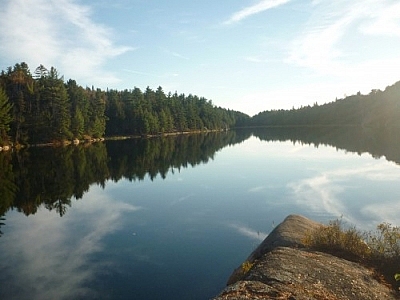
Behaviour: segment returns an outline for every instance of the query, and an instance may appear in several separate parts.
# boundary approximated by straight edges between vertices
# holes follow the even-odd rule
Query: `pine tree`
[[[5,92],[1,87],[0,89],[0,144],[3,144],[8,142],[9,138],[8,133],[10,130],[10,124],[12,120],[11,109],[12,111],[12,104],[10,103],[8,98]]]
[[[66,85],[68,96],[70,103],[71,125],[71,130],[73,137],[78,139],[82,138],[85,133],[85,122],[88,118],[88,111],[89,105],[88,98],[86,95],[85,91],[82,87],[77,85],[75,80],[69,79]]]
[[[58,77],[58,73],[56,69],[52,67],[47,76],[43,76],[39,79],[40,87],[39,93],[40,101],[40,117],[42,121],[42,127],[40,131],[45,139],[49,141],[50,139],[59,140],[69,139],[73,136],[70,130],[71,121],[70,108],[70,104],[67,92],[63,82],[63,79]]]
[[[93,88],[87,92],[90,94],[89,99],[89,120],[87,123],[87,133],[91,136],[98,138],[104,136],[106,129],[105,102],[106,104],[104,93],[98,88],[95,92]]]

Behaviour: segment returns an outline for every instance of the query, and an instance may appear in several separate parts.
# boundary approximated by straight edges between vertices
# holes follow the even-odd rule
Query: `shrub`
[[[392,225],[388,223],[382,223],[377,226],[377,231],[368,234],[367,240],[368,244],[371,248],[373,250],[373,254],[378,257],[385,258],[389,258],[398,257],[400,254],[400,227],[392,227]]]
[[[252,267],[253,267],[254,263],[250,263],[252,262],[246,260],[246,261],[242,263],[241,267],[242,269],[242,273],[245,274],[249,272]]]
[[[354,227],[344,228],[341,220],[330,221],[328,226],[323,226],[307,235],[304,240],[304,244],[310,248],[328,253],[353,261],[361,263],[366,266],[374,269],[377,273],[377,277],[383,276],[385,281],[397,289],[400,276],[398,273],[400,269],[400,227],[394,227],[388,223],[382,223],[378,225],[376,231],[366,232],[360,232]]]
[[[317,230],[306,236],[303,242],[307,246],[316,250],[320,250],[335,255],[354,261],[359,261],[364,260],[371,255],[371,250],[364,240],[364,235],[353,227],[347,229],[343,229],[341,220],[330,221],[328,226],[322,226]]]

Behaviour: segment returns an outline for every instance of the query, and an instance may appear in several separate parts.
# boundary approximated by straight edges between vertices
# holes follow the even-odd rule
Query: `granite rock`
[[[398,299],[398,294],[385,284],[378,280],[374,271],[361,265],[329,254],[311,250],[306,247],[303,242],[305,235],[323,225],[298,215],[290,215],[282,223],[278,225],[249,257],[246,261],[251,268],[245,271],[241,265],[234,272],[228,282],[228,286],[213,300],[270,299],[305,300],[347,300]]]

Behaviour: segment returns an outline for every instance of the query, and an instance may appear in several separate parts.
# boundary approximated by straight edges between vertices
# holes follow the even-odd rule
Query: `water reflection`
[[[374,190],[378,185],[382,190],[386,184],[389,187],[396,184],[399,180],[399,169],[386,161],[380,160],[373,163],[369,163],[359,167],[355,166],[351,168],[341,168],[321,173],[316,177],[304,179],[291,185],[292,190],[297,196],[298,202],[317,211],[322,209],[337,216],[342,215],[352,224],[360,224],[364,228],[368,228],[372,229],[377,223],[384,221],[394,224],[398,223],[398,218],[397,209],[399,205],[400,195],[396,190],[391,189],[379,191],[384,195],[391,197],[390,203],[384,203],[383,197],[378,199],[370,195],[375,195]],[[349,203],[352,198],[354,199],[359,198],[362,202],[358,214]],[[364,221],[368,220],[369,224]]]
[[[299,128],[259,128],[226,132],[162,138],[112,141],[85,146],[73,146],[62,148],[32,148],[14,153],[0,153],[0,216],[5,214],[9,209],[14,209],[27,215],[36,214],[40,205],[63,216],[71,205],[71,198],[81,199],[91,185],[95,184],[104,187],[106,180],[118,181],[124,178],[134,182],[148,177],[152,180],[158,176],[165,179],[169,172],[174,173],[188,167],[206,163],[213,158],[216,152],[227,146],[240,143],[253,135],[264,141],[290,141],[294,143],[315,145],[316,149],[323,144],[359,154],[368,153],[376,158],[383,157],[400,165],[400,141],[394,131],[375,132],[371,129],[352,127],[331,127],[309,128]],[[305,199],[318,195],[326,207],[333,212],[344,211],[338,200],[342,186],[334,183],[339,181],[339,175],[330,173],[307,179],[302,182],[295,183],[290,187]],[[381,173],[373,170],[367,174],[377,180],[379,175],[384,180],[396,180],[396,174]],[[259,193],[272,188],[265,183],[247,189],[252,193]],[[190,194],[174,201],[173,205],[189,198]],[[352,170],[351,172],[363,172],[363,170]],[[297,151],[298,147],[293,147],[291,151]]]
[[[104,245],[103,238],[121,227],[120,220],[123,214],[135,212],[141,208],[110,199],[99,187],[92,187],[90,195],[83,201],[77,202],[72,209],[73,213],[65,215],[61,218],[47,210],[38,210],[35,217],[28,219],[19,214],[9,214],[9,219],[13,226],[12,231],[18,232],[18,238],[6,235],[2,238],[7,247],[3,248],[0,266],[2,270],[7,270],[7,279],[1,277],[3,282],[7,282],[7,289],[0,290],[0,298],[8,299],[100,299],[99,290],[88,287],[87,283],[92,281],[100,274],[107,272],[115,272],[117,268],[109,257],[93,260],[94,254],[102,252]],[[18,280],[9,280],[12,278],[18,278]]]
[[[299,213],[313,218],[319,215],[338,217],[342,215],[350,222],[367,229],[370,223],[386,221],[398,224],[400,189],[395,185],[400,175],[399,166],[384,159],[371,159],[370,155],[391,157],[397,164],[395,152],[399,150],[396,138],[391,145],[388,136],[384,138],[393,148],[381,149],[375,139],[372,146],[364,142],[372,138],[359,136],[360,130],[337,130],[338,137],[328,138],[331,133],[327,128],[309,130],[287,129],[258,129],[225,133],[136,140],[110,141],[104,144],[53,149],[49,148],[34,148],[16,153],[0,153],[0,166],[4,169],[0,173],[0,215],[4,215],[6,220],[0,220],[0,230],[5,233],[0,237],[0,280],[7,288],[0,289],[0,299],[125,299],[131,297],[138,299],[163,299],[168,292],[176,299],[207,299],[216,294],[223,286],[230,273],[257,245],[267,235],[269,230],[289,213]],[[344,155],[346,151],[355,152],[360,155]]]
[[[166,178],[168,172],[178,172],[182,168],[208,162],[216,152],[226,146],[241,142],[248,137],[251,133],[239,134],[232,131],[220,134],[214,133],[152,139],[112,141],[85,146],[72,146],[61,148],[32,148],[13,153],[0,153],[0,216],[10,209],[16,209],[26,215],[35,214],[41,205],[63,216],[71,205],[71,197],[80,199],[92,184],[103,186],[108,179],[115,181],[125,178],[131,181],[142,180],[147,176],[153,179],[158,176]]]
[[[330,146],[350,152],[358,153],[360,155],[363,153],[369,153],[375,158],[385,157],[388,160],[400,165],[400,141],[398,138],[398,128],[387,128],[386,130],[370,128],[356,127],[289,127],[287,128],[257,128],[252,131],[254,135],[264,141],[292,141],[294,144],[297,143],[313,145],[318,148],[321,145],[326,146]]]
[[[255,231],[255,230],[246,226],[237,224],[230,224],[230,227],[234,229],[240,234],[245,236],[256,241],[261,242],[266,238],[267,234],[267,233],[259,231]]]

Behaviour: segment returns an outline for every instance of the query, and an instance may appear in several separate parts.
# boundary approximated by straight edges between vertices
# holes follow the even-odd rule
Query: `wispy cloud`
[[[337,5],[336,2],[327,5],[325,1],[319,1],[314,8],[315,13],[313,14],[299,38],[294,41],[290,55],[287,61],[298,65],[328,72],[337,69],[332,67],[338,58],[342,58],[343,54],[338,45],[341,40],[354,21],[359,17],[359,11],[357,11],[357,3],[352,2],[351,5]]]
[[[129,73],[141,75],[155,77],[161,77],[158,75],[146,72],[139,71],[127,69],[121,69],[125,72],[128,72]]]
[[[265,59],[264,59],[254,56],[247,56],[249,57],[245,57],[244,60],[249,62],[256,63],[266,63],[269,61]]]
[[[287,62],[316,70],[320,73],[341,76],[352,71],[359,66],[360,57],[368,52],[363,49],[363,43],[349,49],[352,41],[361,40],[374,35],[395,36],[400,37],[400,4],[392,1],[362,0],[348,1],[343,0],[333,1],[322,0],[313,2],[313,13],[306,25],[303,29],[298,38],[294,40]]]
[[[315,100],[332,101],[337,97],[341,97],[345,94],[350,95],[357,92],[368,93],[373,88],[383,89],[394,82],[398,81],[400,74],[400,55],[399,51],[400,33],[400,5],[397,1],[381,0],[356,0],[352,1],[340,0],[334,1],[324,0],[312,1],[311,17],[300,29],[295,39],[288,43],[287,58],[283,60],[291,67],[299,67],[311,73],[316,82],[329,78],[329,83],[333,87],[328,87],[324,90],[316,87],[320,94],[315,96]],[[303,98],[302,103],[307,103],[307,94],[311,94],[311,90],[302,94]],[[308,95],[308,99],[312,99],[313,95]]]
[[[361,31],[366,34],[391,36],[399,38],[400,36],[400,3],[396,2],[390,3],[387,1],[378,1],[377,4],[377,9],[370,10],[368,15],[370,16],[370,22],[360,27]]]
[[[174,57],[181,58],[187,60],[189,60],[189,58],[176,52],[171,52],[171,53]]]
[[[238,22],[253,15],[257,14],[262,12],[279,6],[287,3],[291,1],[292,0],[264,0],[260,2],[251,6],[244,8],[241,10],[233,14],[228,20],[223,23],[227,25]]]
[[[47,67],[53,66],[60,68],[68,76],[81,81],[99,84],[118,82],[116,75],[103,69],[106,61],[133,49],[128,47],[114,45],[112,38],[112,31],[108,28],[93,21],[91,17],[91,10],[89,6],[77,4],[76,1],[68,0],[51,1],[37,0],[26,1],[22,0],[5,0],[0,9],[0,52],[11,64],[25,60],[32,69],[43,63]]]
[[[171,55],[178,58],[186,60],[189,60],[189,57],[183,55],[177,52],[171,51],[167,49],[163,48],[161,48],[166,54]]]
[[[247,191],[251,193],[256,193],[261,191],[267,188],[264,186],[258,186],[256,187],[251,188]]]
[[[165,78],[178,77],[179,75],[179,73],[167,73],[159,75],[155,74],[156,73],[151,73],[139,71],[127,69],[122,69],[122,71],[134,74],[142,75],[150,77],[159,78]]]

